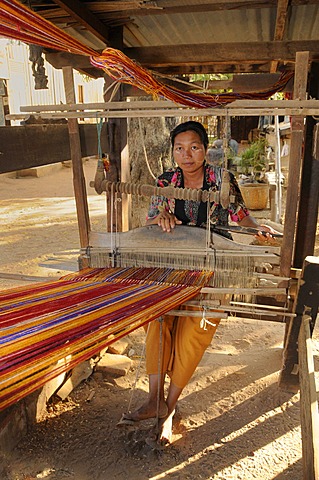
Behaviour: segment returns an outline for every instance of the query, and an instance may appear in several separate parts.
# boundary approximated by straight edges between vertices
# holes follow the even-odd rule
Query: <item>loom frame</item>
[[[89,245],[88,239],[90,229],[85,190],[83,186],[83,172],[81,162],[81,153],[78,140],[77,118],[84,118],[83,111],[81,114],[77,113],[71,115],[68,121],[70,138],[74,178],[81,246],[83,249]],[[317,106],[313,109],[301,108],[295,107],[289,110],[276,110],[272,107],[267,110],[257,110],[245,108],[243,112],[232,108],[232,114],[243,115],[258,115],[262,112],[270,114],[290,114],[293,118],[293,142],[292,149],[294,153],[291,170],[295,174],[294,178],[298,177],[302,165],[296,159],[301,157],[300,153],[303,140],[303,127],[304,116],[318,114]],[[294,234],[294,223],[296,218],[298,189],[290,187],[290,204],[291,210],[286,218],[284,241],[284,256],[281,263],[281,274],[285,277],[291,278],[291,267],[293,254]],[[309,57],[309,52],[299,52],[296,57],[296,67],[294,97],[304,100],[306,91],[306,85]],[[308,480],[318,478],[318,452],[316,446],[316,439],[312,430],[310,439],[305,447],[305,457],[307,455],[307,463],[304,468],[309,472]],[[303,428],[303,434],[309,425],[313,426],[313,422],[317,422],[318,412],[309,412],[307,400],[303,406],[307,413],[304,417]],[[71,68],[64,68],[66,90],[73,92]],[[305,339],[311,337],[303,323],[302,328],[307,332],[301,331],[300,343],[309,360],[309,353],[305,347]],[[305,379],[309,376],[306,371],[310,367],[305,362],[301,365],[301,369],[305,375],[301,385],[302,391],[311,388]],[[285,345],[290,346],[295,354],[297,352],[289,331],[285,339]],[[216,115],[229,115],[229,105],[226,109],[217,110]],[[292,388],[291,376],[287,375],[286,387]],[[117,118],[127,118],[129,114],[121,112]],[[75,102],[68,96],[67,102],[74,106]],[[115,112],[108,114],[108,118],[116,118]],[[296,325],[293,320],[286,324],[290,327]],[[181,108],[176,113],[182,117]],[[299,333],[301,325],[295,327]],[[199,114],[204,115],[205,113],[202,109]],[[144,111],[145,116],[152,113]],[[212,110],[206,114],[213,114]],[[162,116],[168,112],[161,112]],[[24,114],[17,118],[24,118]],[[81,261],[85,262],[85,255]],[[301,355],[299,360],[303,361]],[[172,115],[173,109],[169,113]],[[95,115],[104,115],[99,113]]]

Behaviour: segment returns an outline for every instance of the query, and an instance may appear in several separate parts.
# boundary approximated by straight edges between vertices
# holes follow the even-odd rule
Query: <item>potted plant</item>
[[[239,186],[245,203],[247,207],[252,210],[261,210],[267,207],[269,195],[269,185],[265,175],[267,165],[266,152],[267,142],[264,137],[260,137],[256,141],[252,142],[246,150],[242,153],[239,163],[242,174],[239,182]]]

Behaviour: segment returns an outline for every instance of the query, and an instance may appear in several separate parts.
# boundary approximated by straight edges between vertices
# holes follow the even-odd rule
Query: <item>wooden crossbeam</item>
[[[287,100],[283,101],[261,100],[237,100],[227,105],[216,108],[189,108],[166,101],[134,102],[117,102],[84,104],[54,105],[38,106],[34,107],[24,106],[20,108],[22,113],[16,114],[10,114],[5,117],[9,120],[19,120],[28,118],[31,113],[44,119],[99,118],[130,118],[169,117],[174,116],[178,117],[201,116],[258,116],[263,115],[298,116],[319,115],[319,100]]]

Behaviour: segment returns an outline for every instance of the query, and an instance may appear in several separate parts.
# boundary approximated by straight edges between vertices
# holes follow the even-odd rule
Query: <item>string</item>
[[[134,383],[131,392],[128,405],[128,412],[131,412],[131,406],[133,402],[133,398],[135,393],[137,384],[140,374],[141,367],[142,361],[145,357],[145,352],[147,339],[149,331],[150,326],[150,322],[147,327],[147,329],[145,339],[142,345],[142,350],[138,364],[136,371],[136,373]]]
[[[96,115],[97,134],[98,152],[98,166],[100,167],[104,167],[103,158],[102,148],[101,143],[101,135],[103,124],[103,120],[102,118],[98,119]]]
[[[159,428],[160,406],[160,395],[163,381],[162,376],[166,374],[162,371],[163,344],[163,317],[159,317],[158,320],[160,328],[159,341],[159,345],[158,366],[158,372],[157,393],[157,398],[156,415],[156,419],[157,431]]]
[[[144,151],[144,155],[146,163],[148,169],[150,174],[155,181],[156,177],[153,173],[150,166],[148,159],[147,153],[144,140],[140,118],[138,118],[139,128],[142,145],[143,151]]]

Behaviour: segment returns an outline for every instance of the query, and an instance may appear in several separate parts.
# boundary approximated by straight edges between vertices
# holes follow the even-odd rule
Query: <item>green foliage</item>
[[[266,169],[266,152],[267,142],[264,137],[260,137],[259,139],[251,143],[247,149],[242,153],[240,161],[240,165],[242,172],[246,175],[252,175],[256,181],[260,181]]]

